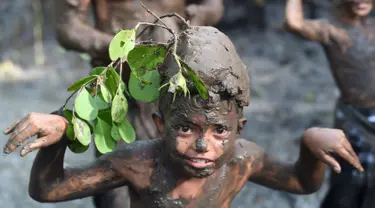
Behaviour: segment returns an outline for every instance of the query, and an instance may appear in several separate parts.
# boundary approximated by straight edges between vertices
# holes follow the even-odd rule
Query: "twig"
[[[120,63],[120,79],[122,79],[123,65],[123,58],[121,58],[120,61],[121,65]]]
[[[73,95],[77,93],[80,89],[78,89],[72,93],[66,100],[63,106],[63,108],[65,108],[70,99],[74,96]]]
[[[170,13],[163,15],[157,18],[154,22],[155,25],[159,20],[160,19],[166,18],[169,17],[175,17],[182,21],[185,27],[188,28],[190,27],[190,25],[183,17],[176,13]],[[148,26],[143,29],[137,36],[136,38],[139,38],[145,31],[151,27],[149,24]]]
[[[113,66],[114,69],[116,69],[121,63],[122,65],[121,60],[121,59],[117,59],[117,60],[110,63],[106,68],[106,71],[109,67]],[[114,67],[113,65],[114,63]]]
[[[190,26],[189,22],[187,21],[181,16],[177,13],[170,13],[163,15],[158,18],[162,19],[168,17],[174,17],[178,18],[181,22],[182,21],[185,27],[189,28]]]
[[[139,25],[146,25],[159,27],[163,28],[167,30],[171,33],[173,34],[174,32],[172,29],[166,26],[159,24],[155,23],[143,22],[139,22],[137,26],[136,25],[136,29]]]
[[[170,28],[158,17],[153,13],[141,2],[142,7],[146,9],[148,13],[149,13],[153,16],[159,21],[160,21],[165,25],[159,25],[161,24],[142,22],[137,24],[136,28],[141,24],[157,26],[164,28],[170,32],[174,37],[173,50],[172,54],[179,68],[179,72],[181,73],[182,67],[180,61],[179,63],[179,58],[177,54],[177,48],[178,40],[177,33],[175,32]],[[180,19],[184,19],[182,17],[175,13],[172,13],[171,16],[176,16],[180,18]],[[166,17],[169,16],[167,13]],[[185,22],[187,21],[182,21]]]
[[[144,2],[140,2],[141,6],[145,9],[146,9],[146,11],[157,19],[157,21],[160,21],[164,26],[168,27],[165,23],[165,22],[161,20],[162,19],[157,16],[146,7],[143,3]]]
[[[152,40],[144,40],[146,41],[141,41],[136,43],[136,46],[143,45],[166,45],[166,43],[154,41]]]

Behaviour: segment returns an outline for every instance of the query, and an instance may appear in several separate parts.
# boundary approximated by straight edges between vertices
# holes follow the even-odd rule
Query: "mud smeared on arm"
[[[253,172],[248,180],[256,183],[273,189],[286,191],[298,194],[309,194],[314,192],[320,188],[324,178],[324,164],[317,159],[305,146],[301,144],[300,155],[299,159],[294,163],[283,162],[275,157],[263,152],[262,154],[257,154],[252,163]]]
[[[149,186],[149,178],[154,169],[154,164],[152,159],[143,158],[142,156],[145,152],[150,151],[149,145],[142,144],[138,144],[123,146],[113,152],[100,157],[94,162],[79,168],[64,168],[63,165],[66,146],[66,138],[51,146],[41,149],[38,153],[33,165],[31,175],[29,189],[29,193],[32,198],[38,201],[47,202],[54,202],[71,200],[89,196],[109,190],[118,187],[125,185],[131,185],[142,188]],[[152,151],[149,156],[153,155]]]

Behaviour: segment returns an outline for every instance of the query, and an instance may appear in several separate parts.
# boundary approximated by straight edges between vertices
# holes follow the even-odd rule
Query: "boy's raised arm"
[[[274,189],[286,191],[298,194],[309,194],[314,192],[320,188],[324,177],[324,163],[330,166],[339,174],[341,170],[340,164],[332,156],[332,154],[336,154],[351,164],[359,170],[364,171],[359,161],[350,144],[341,130],[317,128],[313,128],[306,131],[302,139],[299,159],[294,164],[283,162],[265,153],[258,155],[254,162],[255,166],[255,169],[249,179],[251,181]]]
[[[307,39],[314,41],[320,42],[325,44],[329,44],[332,40],[334,36],[340,36],[341,31],[332,25],[326,20],[310,20],[304,19],[303,8],[302,0],[288,0],[286,5],[285,18],[285,23],[288,30],[302,36]],[[342,39],[347,38],[341,33]]]
[[[70,168],[64,169],[63,165],[64,161],[64,155],[67,147],[65,137],[61,141],[51,146],[40,149],[34,161],[31,173],[29,187],[29,194],[34,200],[42,202],[56,202],[76,199],[94,195],[96,193],[102,192],[109,189],[119,187],[126,184],[124,177],[117,171],[112,168],[111,159],[112,155],[106,155],[97,159],[91,164],[78,168]]]
[[[11,134],[10,138],[4,148],[4,152],[11,153],[37,131],[38,133],[38,138],[31,142],[26,143],[21,151],[21,155],[23,156],[35,149],[40,149],[34,161],[31,173],[29,187],[29,193],[32,198],[41,202],[53,202],[69,200],[85,197],[104,190],[121,186],[127,184],[124,176],[119,174],[112,166],[111,160],[118,157],[118,153],[115,151],[112,153],[101,157],[94,162],[84,167],[72,169],[64,169],[63,165],[65,152],[67,147],[67,138],[56,135],[65,132],[66,124],[59,124],[60,120],[55,120],[52,114],[44,118],[53,123],[46,128],[44,128],[42,132],[38,131],[38,124],[32,121],[40,119],[43,114],[36,114],[34,113],[4,131],[5,134]],[[54,133],[46,133],[46,131],[50,131]]]

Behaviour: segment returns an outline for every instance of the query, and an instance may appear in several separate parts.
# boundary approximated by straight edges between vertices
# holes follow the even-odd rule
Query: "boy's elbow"
[[[285,20],[284,25],[286,29],[294,32],[297,32],[301,30],[303,23],[303,21],[302,20],[298,20],[295,18],[290,17],[286,17]]]
[[[56,200],[52,200],[49,195],[47,190],[49,190],[49,188],[45,187],[46,188],[41,188],[44,186],[41,184],[30,183],[29,185],[28,192],[29,196],[34,200],[38,202],[44,203],[47,202],[53,202]]]
[[[67,29],[65,24],[58,24],[56,30],[56,38],[60,45],[66,49],[72,49],[71,43],[72,31],[68,29]]]
[[[304,190],[300,193],[303,195],[307,195],[312,194],[320,190],[321,186],[322,186],[322,182],[320,181],[318,182],[312,183],[304,186],[303,189]]]
[[[45,194],[44,195],[41,191],[37,191],[29,189],[29,196],[34,200],[38,202],[44,203],[45,202],[50,202],[47,198]]]
[[[81,43],[85,35],[80,32],[82,27],[82,24],[76,19],[61,20],[63,19],[57,21],[55,30],[56,32],[56,38],[60,45],[66,49],[69,50],[76,50],[81,51],[80,48]]]

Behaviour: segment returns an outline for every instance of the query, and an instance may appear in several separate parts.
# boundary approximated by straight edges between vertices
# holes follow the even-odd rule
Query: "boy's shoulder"
[[[153,140],[137,140],[129,144],[120,144],[113,153],[114,156],[119,157],[125,159],[140,160],[144,160],[155,159],[160,155],[161,147],[161,140],[159,139],[155,139]]]
[[[251,141],[244,139],[241,138],[236,140],[235,147],[234,156],[236,160],[239,160],[245,162],[251,162],[263,156],[264,154],[264,150],[255,143]]]
[[[122,144],[117,147],[116,150],[106,155],[107,159],[111,164],[111,167],[128,180],[130,184],[137,188],[147,188],[150,184],[150,179],[152,175],[156,169],[160,155],[161,147],[161,140],[154,139],[156,140],[137,140],[130,144]]]

